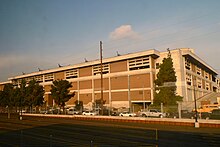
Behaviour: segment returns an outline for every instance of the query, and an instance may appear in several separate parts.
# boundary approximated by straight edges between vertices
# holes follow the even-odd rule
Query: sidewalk
[[[195,125],[195,119],[191,119],[165,118],[152,118],[134,117],[128,117],[110,116],[92,116],[74,115],[65,115],[47,114],[31,114],[25,113],[24,116],[29,116],[44,117],[63,118],[75,119],[80,120],[96,120],[105,121],[124,122],[142,123],[151,124],[162,124],[166,125],[183,126],[190,126],[194,127]],[[207,127],[216,128],[220,128],[220,120],[212,120],[198,119],[199,127]]]

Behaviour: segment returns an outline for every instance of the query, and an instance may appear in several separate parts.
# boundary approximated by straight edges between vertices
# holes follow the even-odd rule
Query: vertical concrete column
[[[80,97],[80,89],[79,84],[80,86],[79,81],[78,79],[77,82],[77,92],[78,90],[77,94],[78,94],[77,98],[78,102],[80,100],[79,95]]]
[[[153,74],[151,70],[150,75],[150,80],[151,94],[151,102],[153,102],[154,96],[154,87]]]
[[[94,78],[92,78],[92,104],[95,100],[95,93],[94,82]]]
[[[131,101],[130,88],[130,75],[128,73],[128,96],[129,108],[129,112],[131,112]]]
[[[112,108],[112,104],[111,93],[111,78],[109,76],[108,80],[109,78],[109,107]]]

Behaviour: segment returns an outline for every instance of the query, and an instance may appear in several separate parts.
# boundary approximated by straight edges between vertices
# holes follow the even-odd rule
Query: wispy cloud
[[[136,32],[133,30],[131,25],[121,25],[121,26],[117,28],[112,32],[111,32],[109,36],[111,40],[124,39],[139,39],[140,37],[140,35]]]

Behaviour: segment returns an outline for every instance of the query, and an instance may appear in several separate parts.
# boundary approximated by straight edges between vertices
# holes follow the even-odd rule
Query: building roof
[[[41,75],[51,73],[73,69],[84,67],[96,65],[100,64],[100,60],[93,60],[95,61],[90,61],[77,64],[66,66],[56,68],[45,70],[34,72],[22,75],[20,75],[13,77],[7,79],[9,80],[18,79],[28,77],[39,75]],[[108,63],[124,60],[129,59],[136,58],[134,57],[148,56],[148,55],[153,57],[154,58],[158,58],[160,53],[160,52],[154,49],[150,49],[152,50],[147,50],[139,52],[126,54],[108,58],[104,58],[103,60],[103,64]]]
[[[218,72],[213,68],[205,62],[200,58],[190,49],[187,50],[187,49],[183,50],[182,51],[183,56],[187,57],[190,61],[191,62],[196,65],[203,69],[204,69],[210,73],[212,73],[214,75],[218,75]]]

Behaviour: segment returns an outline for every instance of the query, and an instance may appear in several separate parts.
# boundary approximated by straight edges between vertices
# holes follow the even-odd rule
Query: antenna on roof
[[[85,62],[89,62],[88,61],[85,57],[84,60]]]
[[[171,57],[171,53],[169,48],[167,48],[168,53],[168,57]]]
[[[116,51],[117,56],[120,56],[120,53],[119,55],[118,51]]]
[[[58,67],[64,67],[62,65],[58,64]]]
[[[38,69],[39,71],[43,71],[39,68]]]

